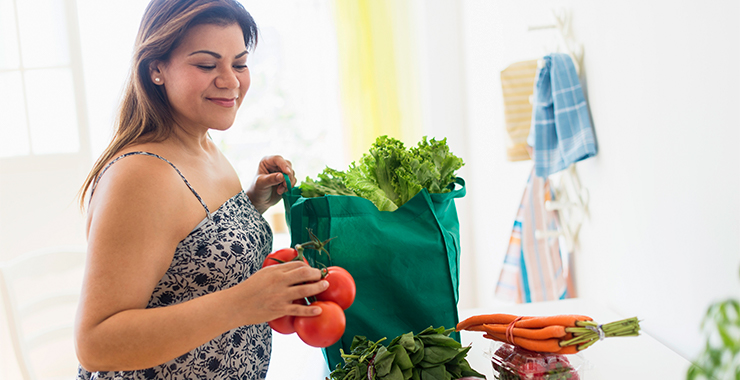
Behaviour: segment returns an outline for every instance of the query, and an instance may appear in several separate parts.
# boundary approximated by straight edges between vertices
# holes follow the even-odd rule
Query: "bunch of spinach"
[[[459,379],[465,377],[474,377],[485,378],[485,376],[472,369],[465,358],[471,347],[462,347],[460,343],[448,336],[454,329],[435,328],[430,327],[416,335],[410,332],[394,338],[387,347],[380,344],[385,338],[375,342],[369,341],[363,336],[354,336],[350,354],[341,353],[345,364],[338,364],[336,368],[330,375],[330,380],[446,380]]]
[[[326,195],[354,195],[369,199],[382,211],[393,211],[415,196],[418,192],[425,188],[431,193],[442,193],[450,191],[450,186],[455,180],[455,172],[464,165],[463,160],[451,153],[445,139],[439,140],[423,138],[414,148],[406,149],[401,141],[384,135],[377,138],[369,152],[364,154],[360,160],[351,164],[345,173],[328,167],[314,180],[309,177],[300,186],[302,197],[316,197]]]

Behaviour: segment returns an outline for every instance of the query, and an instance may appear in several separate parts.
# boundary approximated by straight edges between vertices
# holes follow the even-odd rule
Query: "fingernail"
[[[322,282],[321,287],[325,289],[329,287],[329,282],[325,280],[320,281]]]
[[[312,312],[315,315],[321,314],[322,310],[320,307],[317,307],[313,309]]]

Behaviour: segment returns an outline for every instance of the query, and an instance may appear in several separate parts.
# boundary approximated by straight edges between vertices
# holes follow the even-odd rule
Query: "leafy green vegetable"
[[[704,379],[740,379],[740,301],[732,298],[712,303],[708,309],[701,323],[701,327],[705,335],[706,340],[704,350],[692,364],[687,371],[687,380]]]
[[[327,167],[319,176],[317,182],[308,177],[300,187],[303,197],[314,197],[326,195],[355,195],[371,200],[382,211],[393,211],[411,199],[420,191],[425,188],[431,193],[442,193],[451,191],[449,187],[455,180],[455,171],[464,165],[463,160],[451,153],[445,139],[439,140],[423,138],[416,147],[406,149],[401,141],[385,136],[379,136],[369,152],[363,155],[359,161],[351,164],[345,173]]]
[[[485,376],[472,369],[465,358],[471,347],[462,347],[460,343],[449,336],[454,329],[434,328],[430,327],[416,335],[410,332],[394,338],[386,348],[381,343],[385,338],[375,342],[368,341],[365,336],[354,336],[350,354],[341,353],[345,364],[339,364],[330,374],[330,380],[439,380],[450,380],[465,377],[474,377],[485,378]]]
[[[327,167],[323,172],[318,175],[319,179],[317,182],[307,177],[300,187],[303,197],[318,197],[326,194],[339,195],[349,195],[354,196],[356,195],[352,190],[348,189],[344,183],[344,173]]]

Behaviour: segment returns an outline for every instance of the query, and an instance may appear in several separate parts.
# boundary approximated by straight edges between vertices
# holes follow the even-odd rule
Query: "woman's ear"
[[[161,69],[160,69],[162,66],[161,62],[156,61],[152,63],[151,62],[149,69],[150,77],[153,83],[157,85],[163,85],[164,83],[164,79],[163,74]]]

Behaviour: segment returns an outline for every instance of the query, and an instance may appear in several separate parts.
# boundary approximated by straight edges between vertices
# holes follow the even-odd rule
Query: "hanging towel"
[[[507,134],[506,155],[508,161],[523,161],[531,158],[527,150],[527,140],[530,130],[532,115],[532,106],[530,98],[533,94],[537,68],[537,60],[530,60],[511,64],[500,73],[504,107],[505,125]]]
[[[531,129],[527,141],[529,145],[533,147],[536,175],[542,177],[561,171],[576,162],[596,155],[597,148],[588,109],[578,76],[570,56],[560,53],[554,53],[544,57],[538,70],[535,88],[535,97],[536,101],[532,115]]]
[[[539,239],[535,238],[535,231],[557,231],[559,227],[557,211],[546,211],[545,202],[554,199],[554,194],[550,187],[549,180],[536,176],[534,167],[527,183],[516,217],[509,244],[495,292],[497,298],[510,302],[536,302],[569,298],[573,292],[572,286],[564,267],[558,237]]]

